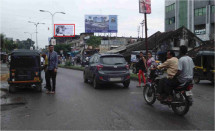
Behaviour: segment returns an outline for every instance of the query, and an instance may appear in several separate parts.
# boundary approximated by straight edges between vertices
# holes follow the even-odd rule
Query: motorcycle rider
[[[167,77],[162,78],[159,82],[158,88],[157,89],[157,93],[158,99],[163,99],[170,95],[170,93],[172,86],[176,83],[174,82],[178,80],[176,79],[178,78],[174,77],[178,71],[178,60],[175,56],[175,55],[174,51],[168,51],[167,54],[167,60],[163,63],[160,65],[156,67],[159,69],[166,68],[167,70]],[[166,99],[166,100],[170,100],[168,99],[170,98]]]

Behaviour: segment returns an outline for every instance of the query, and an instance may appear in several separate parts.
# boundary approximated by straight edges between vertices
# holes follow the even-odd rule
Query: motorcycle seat
[[[192,80],[190,80],[186,82],[181,84],[174,89],[178,90],[182,90],[189,86],[189,84],[192,84]]]

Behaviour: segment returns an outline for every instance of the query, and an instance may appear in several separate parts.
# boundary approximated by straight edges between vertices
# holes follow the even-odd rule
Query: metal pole
[[[30,34],[31,36],[31,47],[33,43],[32,42],[32,34]]]
[[[53,35],[52,35],[54,39],[54,14],[50,14],[52,15],[52,31]]]
[[[146,52],[146,58],[148,61],[148,54],[147,56],[148,52],[148,48],[147,37],[147,18],[146,13],[144,13],[145,21],[145,38]]]
[[[35,24],[36,26],[36,49],[38,49],[38,45],[37,34],[38,33],[37,30],[37,25],[40,23]]]
[[[143,39],[143,23],[142,25],[142,41]]]

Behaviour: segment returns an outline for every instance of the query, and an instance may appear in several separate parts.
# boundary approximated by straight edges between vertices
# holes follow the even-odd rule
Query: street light
[[[31,33],[27,32],[23,32],[26,34],[30,34],[31,38],[31,45],[33,45],[32,42],[33,41],[32,38],[32,34],[36,33],[37,32]]]
[[[33,23],[36,27],[36,47],[37,45],[36,49],[38,49],[38,45],[37,34],[38,33],[37,30],[37,26],[40,24],[44,24],[46,23],[41,23],[37,22],[36,24],[36,22],[28,21],[28,23]]]
[[[142,26],[142,41],[143,39],[143,32],[144,20],[140,23]]]
[[[58,13],[63,14],[67,14],[64,12],[59,12],[51,13],[50,11],[42,10],[38,10],[41,12],[47,12],[51,14],[52,18],[52,31],[53,35],[52,35],[54,38],[54,15]]]

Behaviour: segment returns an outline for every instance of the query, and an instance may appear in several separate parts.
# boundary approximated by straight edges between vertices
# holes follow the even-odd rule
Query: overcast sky
[[[35,26],[27,21],[47,23],[44,25],[38,25],[38,43],[40,48],[44,48],[48,43],[48,39],[52,34],[51,19],[51,15],[48,13],[41,12],[38,10],[47,10],[51,12],[64,12],[67,14],[56,14],[54,18],[54,24],[75,24],[76,29],[75,30],[76,36],[85,31],[84,22],[84,14],[109,15],[118,15],[118,32],[117,36],[128,36],[137,37],[137,27],[144,18],[144,14],[139,14],[138,0],[1,0],[0,7],[0,32],[5,34],[6,36],[14,39],[27,40],[25,39],[30,38],[30,34],[24,34],[24,32],[28,32],[32,33],[35,32]],[[147,15],[148,25],[148,36],[158,31],[164,32],[164,0],[152,0],[152,14]],[[36,37],[33,33],[33,40],[35,41]]]

